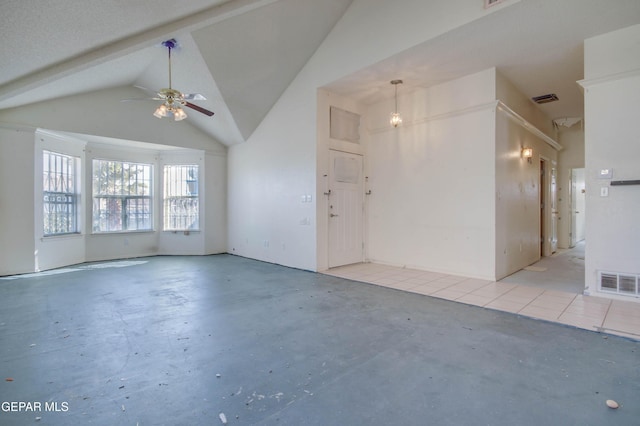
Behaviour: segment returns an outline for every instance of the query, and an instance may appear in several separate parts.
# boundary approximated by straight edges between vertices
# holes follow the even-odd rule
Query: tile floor
[[[623,301],[510,283],[488,281],[419,270],[415,270],[372,263],[363,263],[333,268],[325,272],[325,274],[400,290],[521,315],[599,332],[618,335],[640,341],[640,303],[633,301]]]

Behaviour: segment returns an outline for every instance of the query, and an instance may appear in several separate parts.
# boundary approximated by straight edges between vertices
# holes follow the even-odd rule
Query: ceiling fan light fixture
[[[178,107],[177,107],[173,109],[173,114],[175,122],[176,121],[180,121],[185,119],[186,117],[187,119],[187,115],[182,108]]]
[[[167,48],[168,54],[168,69],[169,83],[168,88],[164,88],[159,90],[156,97],[150,98],[152,100],[163,101],[156,109],[152,115],[160,119],[166,117],[173,117],[174,121],[182,121],[188,117],[182,107],[187,107],[211,117],[214,113],[204,108],[191,103],[187,100],[206,100],[206,97],[197,93],[183,93],[178,90],[172,88],[172,74],[171,51],[177,47],[177,43],[175,39],[171,39],[162,43],[162,46]],[[135,86],[147,90],[139,86]]]
[[[161,104],[155,111],[153,115],[158,118],[162,118],[167,116],[168,110],[165,104]]]

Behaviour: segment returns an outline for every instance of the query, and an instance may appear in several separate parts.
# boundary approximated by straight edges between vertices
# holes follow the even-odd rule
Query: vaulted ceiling
[[[0,110],[77,94],[124,86],[141,88],[131,90],[140,98],[148,97],[148,89],[154,92],[168,85],[167,55],[161,41],[175,37],[179,45],[172,53],[172,86],[186,93],[202,93],[208,100],[193,102],[216,113],[214,119],[187,109],[190,122],[215,139],[229,146],[247,139],[322,42],[353,0],[196,0],[177,2],[173,0],[105,0],[90,3],[68,0],[45,2],[38,0],[3,0],[0,16],[0,58]],[[640,22],[640,2],[636,0],[506,0],[496,12],[329,84],[329,90],[369,103],[392,96],[389,80],[401,77],[410,87],[425,87],[495,66],[527,96],[556,92],[561,100],[541,107],[551,118],[582,116],[582,95],[576,82],[583,78],[583,39]],[[151,114],[157,105],[150,102],[149,109]]]
[[[203,94],[208,100],[191,102],[215,112],[214,119],[187,109],[189,121],[220,142],[229,145],[246,140],[343,14],[352,0],[193,0],[181,2],[165,0],[105,0],[88,4],[74,0],[43,2],[36,0],[15,0],[1,6],[0,29],[4,41],[0,45],[0,56],[9,59],[0,63],[0,110],[70,95],[122,86],[134,86],[155,91],[168,86],[168,57],[162,41],[175,37],[179,45],[172,52],[172,86],[182,92]],[[148,97],[150,92],[140,89],[138,98]],[[149,104],[150,114],[155,109],[157,102]]]

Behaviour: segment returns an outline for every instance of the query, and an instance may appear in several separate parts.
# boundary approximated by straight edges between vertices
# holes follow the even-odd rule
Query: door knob
[[[330,216],[331,217],[335,217],[339,216],[339,215],[331,213]]]

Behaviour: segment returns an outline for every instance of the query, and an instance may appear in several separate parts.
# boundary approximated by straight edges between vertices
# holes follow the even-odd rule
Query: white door
[[[335,267],[348,264],[363,262],[363,202],[364,192],[363,163],[362,156],[331,150],[330,155],[328,202],[329,238],[329,267]]]
[[[572,220],[571,239],[571,247],[575,246],[575,244],[585,239],[585,209],[586,205],[585,186],[585,168],[571,169],[571,189],[572,193],[571,202],[571,216]]]
[[[557,243],[558,239],[557,235],[558,231],[558,217],[557,194],[556,169],[555,167],[551,169],[550,176],[550,194],[551,216],[551,233],[550,237],[551,247],[551,253],[555,253],[557,250]]]

